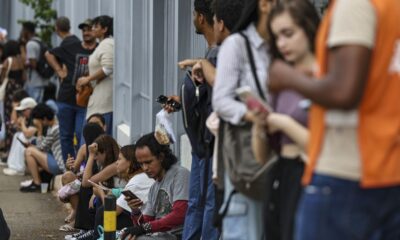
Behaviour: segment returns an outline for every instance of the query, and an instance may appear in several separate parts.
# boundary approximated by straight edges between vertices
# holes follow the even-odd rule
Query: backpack
[[[194,153],[201,159],[206,158],[208,149],[213,145],[214,138],[212,134],[206,126],[206,121],[212,110],[211,102],[212,90],[210,86],[206,83],[198,84],[192,80],[190,71],[188,71],[184,79],[181,89],[182,109],[183,123]]]
[[[46,44],[41,41],[37,39],[34,39],[32,40],[38,43],[40,47],[40,51],[38,60],[37,61],[37,65],[36,70],[41,77],[47,79],[53,76],[54,75],[54,71],[52,67],[48,64],[46,59],[45,56],[46,51],[50,50],[49,49],[49,48]]]

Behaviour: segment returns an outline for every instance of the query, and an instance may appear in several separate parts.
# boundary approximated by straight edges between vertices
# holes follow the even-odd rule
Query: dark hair
[[[88,123],[84,126],[83,131],[83,136],[85,140],[86,145],[88,146],[92,144],[96,138],[105,133],[102,127],[95,123]]]
[[[14,102],[19,102],[23,100],[25,98],[29,97],[29,95],[25,90],[21,89],[16,91],[15,91],[13,95],[12,100]]]
[[[50,82],[47,86],[44,87],[43,95],[43,99],[42,102],[46,102],[48,100],[55,100],[56,94],[56,90],[57,88],[55,84]]]
[[[58,18],[57,17],[55,24],[58,30],[62,32],[69,32],[70,30],[70,21],[67,17],[63,16]]]
[[[162,167],[167,171],[173,165],[177,162],[177,157],[173,154],[171,149],[170,149],[169,145],[161,145],[156,139],[154,135],[154,131],[141,137],[136,143],[136,149],[140,149],[146,147],[148,147],[152,155],[156,157],[160,160],[162,160],[161,163]]]
[[[213,24],[213,14],[211,6],[212,2],[212,0],[194,0],[194,9],[197,13],[201,14],[205,17],[208,24],[212,26]]]
[[[89,122],[92,118],[98,118],[103,125],[105,126],[106,124],[105,119],[103,115],[98,113],[93,113],[95,114],[90,115],[87,121]]]
[[[22,26],[24,30],[32,34],[35,34],[36,24],[34,22],[28,21],[26,21],[22,23]]]
[[[105,15],[101,15],[103,16],[99,16],[93,19],[92,23],[95,25],[99,24],[102,28],[107,28],[107,32],[106,32],[104,37],[114,36],[113,35],[113,18],[109,16]]]
[[[117,161],[120,149],[116,141],[111,136],[104,134],[96,138],[94,142],[97,143],[98,147],[98,152],[100,153],[104,153],[106,154],[106,158],[104,163],[103,168]]]
[[[124,146],[120,149],[120,153],[130,162],[129,170],[128,171],[128,175],[130,175],[142,169],[135,156],[135,146],[133,143],[132,145],[128,145]]]
[[[223,21],[225,26],[228,30],[232,32],[237,23],[242,12],[243,8],[244,5],[243,0],[214,0],[213,5],[213,11],[215,15],[217,20],[221,21],[222,20]]]
[[[257,22],[259,18],[259,14],[258,7],[259,0],[247,0],[245,1],[244,2],[244,7],[241,15],[236,26],[233,31],[234,32],[239,32],[245,30],[248,26],[250,24],[254,22]]]
[[[268,26],[269,38],[270,52],[273,58],[278,58],[283,59],[283,58],[276,45],[276,39],[273,33],[272,34],[271,24],[274,18],[283,13],[288,12],[291,17],[296,25],[303,29],[307,37],[312,52],[314,53],[315,46],[314,42],[318,29],[320,18],[313,4],[308,0],[282,0],[273,6],[268,18]]]
[[[87,123],[84,127],[82,133],[83,136],[86,144],[86,160],[88,156],[89,151],[88,148],[89,144],[90,145],[101,135],[105,133],[102,127],[95,123]]]
[[[8,58],[9,57],[13,57],[17,56],[21,54],[20,47],[19,43],[18,42],[13,40],[9,40],[4,44],[4,48],[2,56],[2,60],[4,60]]]
[[[39,103],[35,108],[34,107],[31,113],[32,119],[38,119],[43,120],[47,119],[48,120],[53,120],[55,116],[55,114],[53,110],[50,107],[43,103]]]

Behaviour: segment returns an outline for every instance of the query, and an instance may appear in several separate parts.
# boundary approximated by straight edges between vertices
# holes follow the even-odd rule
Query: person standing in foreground
[[[275,91],[290,89],[297,91],[314,102],[310,115],[309,163],[303,180],[306,186],[298,211],[295,236],[297,240],[305,240],[322,239],[326,240],[375,239],[400,239],[400,163],[399,126],[400,110],[398,106],[400,86],[400,29],[398,23],[400,12],[400,2],[396,0],[380,1],[376,0],[331,1],[328,11],[319,31],[316,49],[319,69],[316,80],[302,74],[281,61],[275,61],[270,70],[270,90]]]

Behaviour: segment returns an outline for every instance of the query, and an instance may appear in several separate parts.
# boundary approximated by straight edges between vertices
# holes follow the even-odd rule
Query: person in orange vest
[[[316,44],[316,51],[319,68],[315,77],[305,74],[280,60],[274,61],[270,68],[268,88],[275,93],[288,88],[294,90],[314,102],[310,112],[310,135],[308,141],[308,155],[309,159],[303,180],[306,185],[297,213],[295,239],[300,240],[322,239],[326,240],[383,239],[400,239],[400,109],[399,105],[400,81],[400,26],[398,20],[400,13],[400,0],[331,0],[324,19],[320,26]]]

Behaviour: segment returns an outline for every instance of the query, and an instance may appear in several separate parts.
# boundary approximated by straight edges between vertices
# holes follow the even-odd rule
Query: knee
[[[28,157],[32,156],[35,148],[32,146],[27,148],[26,148],[25,152],[25,156]]]
[[[75,174],[73,172],[69,171],[65,172],[62,176],[62,185],[65,185],[72,182],[73,181],[77,178]]]

